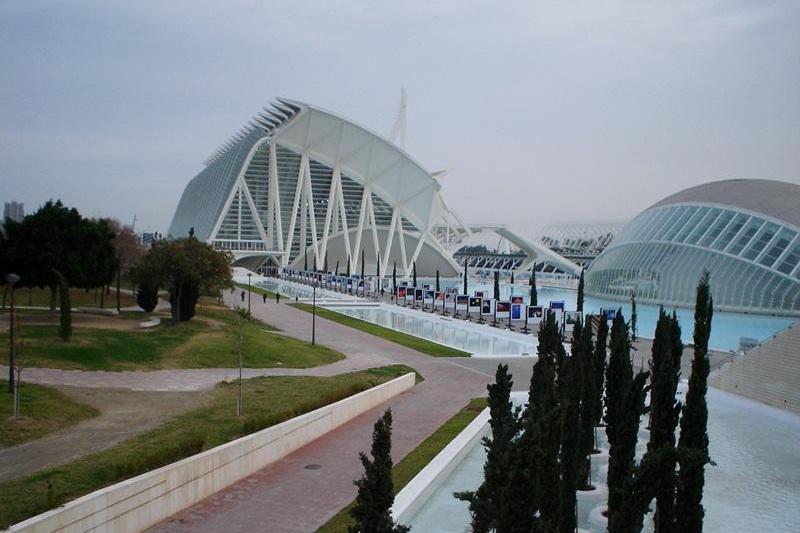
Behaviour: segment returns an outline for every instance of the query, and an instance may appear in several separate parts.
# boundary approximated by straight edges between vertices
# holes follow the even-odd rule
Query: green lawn
[[[398,365],[329,377],[269,377],[246,380],[244,390],[244,416],[235,418],[237,384],[219,384],[204,406],[183,414],[152,430],[103,451],[88,455],[64,465],[44,470],[27,477],[0,484],[0,529],[103,487],[189,456],[336,401],[414,370]]]
[[[30,289],[24,288],[17,288],[15,291],[15,301],[17,305],[24,306],[50,306],[50,291],[48,287],[43,289],[37,288]],[[92,289],[87,292],[85,289],[74,288],[70,288],[70,302],[73,307],[100,307],[100,288],[96,291]],[[120,297],[120,303],[122,307],[137,306],[135,297],[131,293],[121,292]],[[115,308],[116,304],[116,288],[112,287],[110,294],[104,294],[104,307],[109,308]],[[7,306],[10,302],[10,294],[5,301]],[[58,297],[56,303],[58,306]]]
[[[408,483],[487,406],[486,398],[475,398],[468,405],[439,428],[430,436],[393,467],[392,474],[394,491],[396,495]],[[348,511],[354,506],[352,502],[318,529],[316,533],[347,533],[349,527],[355,524]]]
[[[0,380],[0,448],[12,446],[41,437],[47,434],[78,423],[82,420],[96,416],[100,413],[92,407],[73,401],[58,390],[48,387],[24,383],[25,372],[20,389],[20,407],[21,417],[17,420],[12,420],[13,406],[13,394],[8,393],[8,380]]]
[[[330,320],[388,340],[428,355],[436,357],[469,357],[470,353],[388,328],[317,306],[316,313],[320,316]],[[289,305],[308,312],[312,312],[312,306],[304,303],[293,303]]]
[[[239,365],[235,349],[238,328],[236,314],[227,308],[198,306],[198,317],[174,327],[170,326],[168,317],[162,317],[162,325],[153,330],[127,330],[75,328],[72,339],[67,344],[57,339],[57,325],[36,326],[24,325],[18,330],[22,339],[25,364],[29,366],[70,369],[119,371],[137,369],[235,367]],[[244,326],[244,366],[250,368],[288,367],[304,368],[331,363],[344,358],[342,354],[324,346],[315,345],[277,333],[273,327],[252,318]],[[0,335],[0,346],[8,343],[7,332]]]

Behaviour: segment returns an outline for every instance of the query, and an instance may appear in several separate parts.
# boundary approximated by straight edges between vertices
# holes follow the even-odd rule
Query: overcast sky
[[[0,11],[0,200],[21,199],[29,212],[49,198],[60,198],[89,215],[114,216],[128,223],[137,215],[137,230],[166,230],[185,184],[202,168],[202,161],[263,106],[279,95],[317,104],[387,136],[393,125],[402,85],[408,90],[407,151],[430,170],[453,169],[443,182],[448,203],[469,222],[504,222],[534,237],[542,224],[627,219],[662,197],[686,187],[715,179],[757,177],[800,183],[800,1],[543,1],[467,3],[462,1],[274,2],[218,2],[2,2]]]

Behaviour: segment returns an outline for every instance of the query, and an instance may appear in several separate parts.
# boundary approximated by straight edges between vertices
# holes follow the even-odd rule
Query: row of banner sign
[[[296,270],[285,268],[282,272],[282,278],[289,280],[308,284],[316,282],[321,286],[332,290],[349,291],[370,293],[378,291],[378,285],[375,279],[368,277],[364,279],[357,275],[350,276],[325,273]]]
[[[437,291],[426,288],[420,289],[415,287],[401,286],[396,289],[397,303],[416,305],[418,302],[423,306],[430,303],[434,312],[440,305],[442,310],[452,308],[456,312],[479,313],[480,316],[491,316],[497,319],[524,320],[529,323],[538,324],[543,320],[546,308],[552,311],[557,322],[570,326],[582,318],[582,313],[577,311],[565,311],[565,301],[551,301],[547,307],[526,305],[522,296],[511,296],[509,300],[498,301],[487,296],[485,291],[476,291],[474,296],[462,295],[452,291]],[[605,316],[607,321],[614,321],[616,310],[601,310],[601,315]]]

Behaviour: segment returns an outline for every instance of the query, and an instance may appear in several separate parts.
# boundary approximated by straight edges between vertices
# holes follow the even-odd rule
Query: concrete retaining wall
[[[488,406],[463,430],[396,495],[392,509],[392,513],[394,520],[402,524],[408,524],[408,522],[431,495],[452,472],[470,451],[476,442],[489,433],[489,423],[490,415]]]
[[[410,373],[391,381],[297,417],[177,462],[94,492],[47,512],[15,525],[8,531],[21,532],[99,532],[129,533],[141,531],[202,500],[289,454],[359,415],[414,386],[415,375]]]

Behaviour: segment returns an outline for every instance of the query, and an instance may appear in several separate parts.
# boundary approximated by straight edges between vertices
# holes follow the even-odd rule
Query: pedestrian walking
[[[244,302],[245,298],[245,294],[246,294],[244,290],[242,290],[241,293],[241,301]]]
[[[275,294],[276,303],[279,304],[280,302],[280,295],[277,291]]]
[[[266,293],[262,293],[262,299],[264,304],[266,304],[267,297]]]

